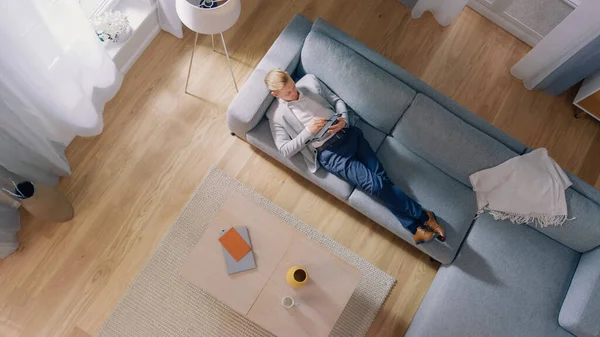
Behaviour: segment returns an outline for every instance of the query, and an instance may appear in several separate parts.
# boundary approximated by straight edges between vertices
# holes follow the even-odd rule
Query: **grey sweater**
[[[276,101],[272,104],[277,105],[268,111],[267,115],[275,144],[279,151],[286,157],[291,157],[299,152],[303,155],[310,171],[314,173],[318,169],[317,152],[315,145],[311,142],[313,135],[290,109],[309,109],[315,102],[320,106],[331,111],[330,117],[335,112],[341,114],[346,123],[346,127],[349,127],[351,123],[351,116],[347,107],[344,101],[313,75],[307,74],[295,84],[304,97],[302,101],[287,102],[282,100]],[[307,111],[317,117],[324,117],[324,111]],[[321,142],[316,143],[317,147]]]

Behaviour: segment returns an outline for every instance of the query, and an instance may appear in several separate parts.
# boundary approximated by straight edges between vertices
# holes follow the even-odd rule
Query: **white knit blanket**
[[[565,195],[565,190],[572,184],[564,172],[553,159],[549,157],[546,148],[541,148],[524,155],[512,158],[495,167],[477,172],[470,176],[470,180],[476,195],[479,212],[488,211],[497,220],[503,220],[507,219],[514,223],[521,224],[534,222],[538,227],[561,226],[567,219],[567,207]]]

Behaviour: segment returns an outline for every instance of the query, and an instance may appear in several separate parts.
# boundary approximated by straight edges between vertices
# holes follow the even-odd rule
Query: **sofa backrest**
[[[572,188],[577,192],[600,206],[600,190],[594,187],[577,177],[570,173],[565,171],[566,174],[572,183],[571,189]]]
[[[555,227],[551,226],[543,228],[537,227],[531,223],[530,226],[578,252],[583,253],[591,250],[598,246],[600,242],[600,206],[576,191],[574,188],[570,187],[565,192],[567,202],[568,220],[561,226]]]
[[[584,253],[592,250],[600,245],[600,191],[571,174],[566,172],[573,185],[565,191],[565,195],[567,203],[568,219],[562,226],[555,227],[551,226],[543,228],[538,227],[534,224],[528,225],[561,243],[580,253]],[[527,149],[527,153],[533,149]]]
[[[397,140],[429,162],[464,184],[471,187],[469,176],[474,173],[497,165],[513,157],[518,156],[518,154],[480,130],[465,122],[428,97],[419,93],[394,130],[392,136]]]
[[[468,124],[485,133],[492,138],[503,144],[516,153],[523,154],[526,149],[526,145],[510,136],[448,97],[435,89],[420,79],[404,69],[400,67],[393,62],[329,23],[319,17],[312,26],[311,31],[316,31],[328,36],[332,39],[355,51],[356,53],[404,83],[417,92],[425,95],[443,107]]]
[[[304,71],[316,76],[343,99],[349,107],[364,120],[377,129],[384,133],[389,134],[400,118],[414,99],[416,92],[406,85],[344,45],[319,32],[311,31],[306,38],[301,54],[300,63]]]
[[[389,135],[450,176],[470,187],[469,175],[480,170],[494,166],[520,154],[471,125],[428,97],[415,91],[402,81],[365,58],[349,47],[325,34],[313,28],[306,38],[302,49],[299,66],[303,72],[314,74],[335,92],[366,122],[385,134]]]

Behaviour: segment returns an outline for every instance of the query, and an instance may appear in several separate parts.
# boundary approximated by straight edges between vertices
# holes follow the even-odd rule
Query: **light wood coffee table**
[[[272,333],[278,336],[328,336],[354,291],[361,277],[360,272],[299,232],[279,218],[240,194],[233,194],[223,205],[214,220],[181,268],[181,274],[194,284]],[[231,275],[227,274],[222,248],[217,238],[220,231],[243,225],[248,227],[257,265],[256,269]],[[285,279],[287,270],[294,265],[299,265],[306,269],[309,275],[308,283],[303,288],[293,289],[287,284]],[[283,308],[282,299],[287,296],[292,297],[299,305],[289,309]]]

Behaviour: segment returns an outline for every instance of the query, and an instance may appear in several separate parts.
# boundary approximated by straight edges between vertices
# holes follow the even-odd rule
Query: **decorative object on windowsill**
[[[99,39],[103,42],[110,41],[114,43],[118,43],[127,39],[131,33],[131,28],[127,16],[119,11],[107,11],[94,17],[93,24],[94,28]]]
[[[52,187],[41,183],[33,183],[29,181],[24,181],[17,183],[11,180],[14,187],[13,192],[3,187],[2,190],[11,196],[16,198],[20,202],[22,207],[35,217],[46,221],[57,222],[65,222],[71,220],[74,215],[74,210],[71,203],[64,194]]]
[[[176,0],[176,10],[179,17],[183,24],[196,33],[193,47],[184,92],[193,96],[194,95],[187,91],[194,54],[196,47],[199,33],[204,34],[211,34],[213,51],[215,51],[213,34],[220,34],[221,39],[227,59],[231,76],[233,80],[236,91],[238,91],[237,83],[235,79],[225,41],[222,33],[232,27],[240,16],[241,10],[241,0]]]

